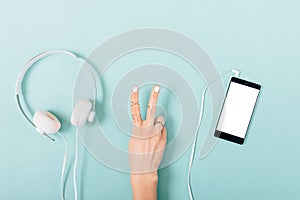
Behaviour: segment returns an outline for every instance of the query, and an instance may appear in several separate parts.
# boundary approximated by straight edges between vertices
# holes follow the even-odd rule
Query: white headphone
[[[61,127],[61,123],[56,116],[48,111],[41,110],[37,110],[33,116],[33,121],[25,113],[20,101],[20,97],[22,93],[22,82],[25,75],[31,66],[41,59],[51,55],[58,54],[63,54],[71,56],[76,59],[82,59],[87,63],[94,82],[94,90],[93,105],[89,100],[85,99],[80,99],[76,104],[73,110],[71,118],[71,122],[76,128],[76,142],[75,157],[73,174],[74,190],[75,199],[77,200],[76,170],[78,153],[78,131],[77,127],[85,125],[87,121],[90,123],[94,121],[95,115],[95,111],[97,91],[95,77],[93,72],[96,72],[91,64],[85,59],[71,52],[58,50],[59,51],[46,51],[39,54],[34,57],[27,62],[19,76],[16,82],[16,88],[15,88],[17,104],[21,113],[30,124],[41,134],[47,137],[53,141],[56,141],[51,137],[47,134],[53,134],[57,133],[63,140],[65,144],[65,151],[63,164],[62,168],[61,179],[61,199],[64,200],[64,172],[65,170],[68,147],[65,138],[58,132]]]
[[[24,111],[21,104],[20,100],[20,96],[22,93],[22,82],[25,75],[29,68],[39,60],[51,55],[56,54],[64,54],[69,55],[76,59],[81,59],[87,62],[94,81],[95,92],[94,93],[93,105],[89,100],[85,99],[80,99],[76,104],[73,110],[71,118],[71,123],[76,127],[82,126],[88,121],[89,123],[93,122],[95,117],[96,95],[96,83],[95,78],[93,72],[93,68],[91,64],[85,59],[71,52],[67,51],[62,51],[46,51],[39,54],[34,57],[27,62],[19,76],[16,83],[16,98],[18,107],[22,114],[32,126],[34,126],[37,131],[41,134],[46,136],[53,141],[55,140],[47,134],[54,134],[58,132],[61,127],[61,123],[56,116],[48,111],[41,110],[37,110],[33,116],[33,120],[31,121]]]

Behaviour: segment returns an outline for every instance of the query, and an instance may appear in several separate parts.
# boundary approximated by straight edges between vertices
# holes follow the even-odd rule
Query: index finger
[[[160,86],[158,85],[154,85],[153,89],[152,90],[148,104],[146,120],[147,121],[152,123],[152,122],[154,123],[155,114],[156,110],[156,106],[159,93],[160,89]]]
[[[142,121],[142,120],[140,112],[139,98],[138,88],[139,87],[135,86],[132,88],[131,97],[131,109],[132,117],[134,124],[139,125]]]

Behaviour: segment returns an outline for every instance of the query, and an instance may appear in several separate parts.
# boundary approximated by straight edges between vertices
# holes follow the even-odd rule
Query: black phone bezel
[[[260,94],[261,85],[251,82],[241,79],[234,77],[232,77],[229,85],[227,89],[226,96],[223,103],[222,107],[217,124],[215,130],[214,136],[218,138],[226,140],[232,142],[242,145],[243,145],[248,132],[248,129],[253,116],[254,110],[256,106],[259,94],[258,95],[256,99],[255,105],[254,105],[252,113],[248,124],[246,133],[244,138],[239,137],[228,133],[217,130],[217,128],[220,118],[227,96],[231,83],[232,82],[238,83],[255,89],[258,89]]]

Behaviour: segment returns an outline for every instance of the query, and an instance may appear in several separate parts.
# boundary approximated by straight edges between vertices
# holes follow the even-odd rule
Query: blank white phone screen
[[[242,138],[245,137],[252,114],[259,92],[259,90],[251,87],[240,84],[235,82],[231,82],[228,90],[226,99],[224,103],[223,107],[217,127],[217,130],[223,132]]]

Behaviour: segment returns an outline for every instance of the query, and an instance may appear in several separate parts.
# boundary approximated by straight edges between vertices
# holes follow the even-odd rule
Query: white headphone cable
[[[68,146],[66,141],[64,137],[58,132],[57,133],[62,139],[65,145],[65,151],[64,155],[62,168],[60,181],[61,189],[61,199],[64,200],[64,189],[65,191],[64,184],[64,176],[66,164],[67,154],[68,150]]]
[[[78,130],[76,127],[75,138],[75,157],[73,171],[73,177],[74,195],[74,199],[76,200],[78,199],[77,190],[76,173],[77,164],[78,158]],[[64,175],[66,166],[67,154],[68,150],[68,146],[66,140],[63,135],[61,135],[58,131],[57,134],[61,137],[64,142],[65,146],[65,151],[64,156],[62,169],[61,174],[60,185],[61,183],[61,199],[64,200],[65,198],[64,192],[65,188],[64,181]]]
[[[215,79],[208,84],[203,91],[202,95],[201,104],[199,118],[197,126],[196,133],[192,146],[192,151],[190,157],[188,169],[188,185],[189,199],[191,200],[195,199],[193,198],[193,194],[191,186],[191,181],[190,179],[191,175],[191,171],[194,158],[196,147],[198,136],[199,129],[201,124],[203,113],[204,108],[205,94],[207,90],[210,86],[212,84],[217,80],[230,73],[234,73],[236,77],[238,77],[240,72],[237,70],[233,69],[231,70],[226,72],[219,77]]]
[[[75,139],[75,157],[73,171],[73,178],[74,194],[74,199],[77,200],[78,198],[77,189],[76,174],[77,165],[78,159],[78,129],[76,126]]]

